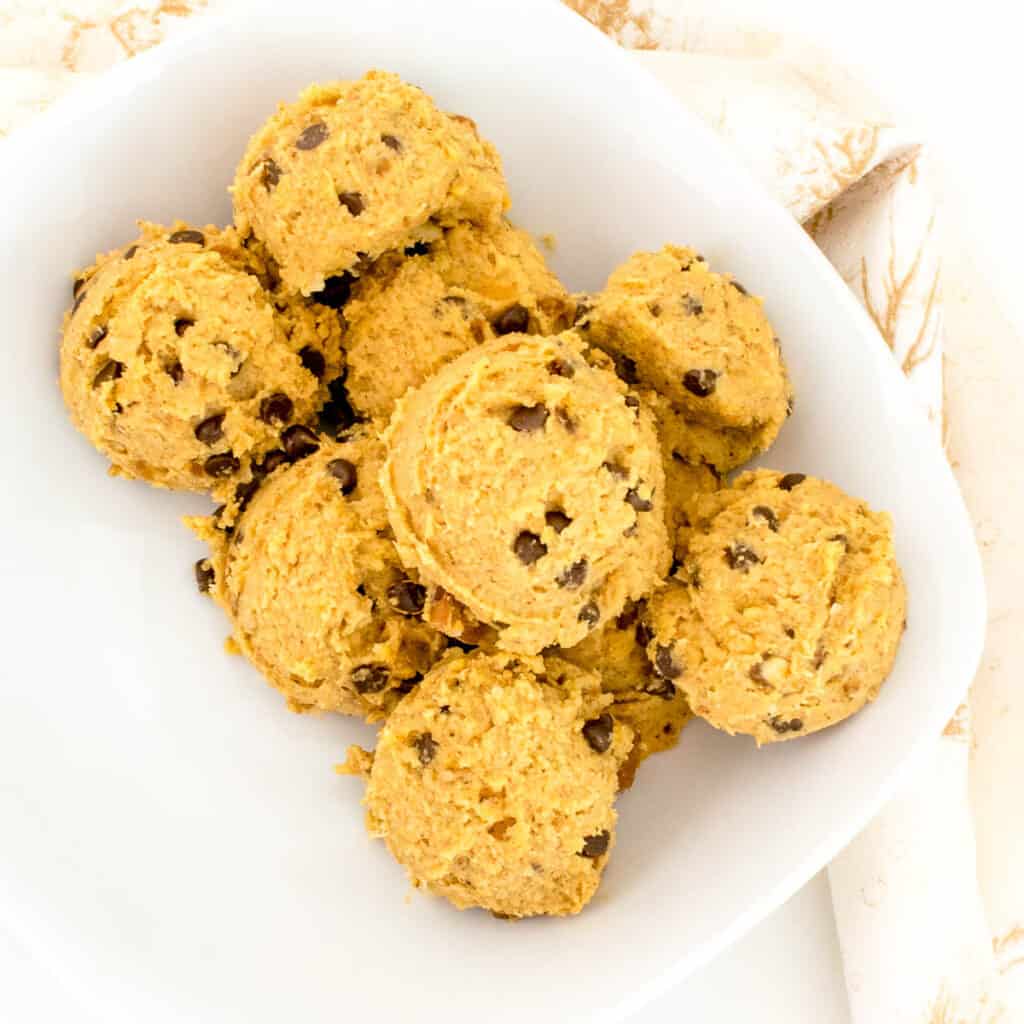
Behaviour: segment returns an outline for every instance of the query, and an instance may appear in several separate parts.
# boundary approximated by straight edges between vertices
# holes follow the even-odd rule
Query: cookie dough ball
[[[485,224],[496,223],[509,203],[499,158],[493,146],[480,138],[472,120],[442,113],[424,92],[389,73],[371,71],[360,80],[309,86],[293,104],[282,105],[250,141],[236,174],[233,191],[236,224],[245,234],[250,230],[268,246],[289,289],[307,294],[321,290],[326,279],[388,251],[414,244],[427,221],[448,225],[464,220]]]
[[[382,481],[400,554],[429,583],[445,589],[481,621],[499,629],[498,647],[523,653],[536,653],[549,645],[572,646],[621,611],[628,600],[644,596],[667,571],[670,558],[664,515],[664,483],[659,448],[650,415],[630,401],[621,380],[585,362],[581,340],[569,332],[547,338],[515,335],[494,339],[459,357],[399,402],[386,436],[388,456]]]
[[[321,400],[321,384],[290,346],[305,336],[304,344],[337,345],[340,329],[328,325],[297,324],[277,311],[257,278],[217,249],[230,249],[241,262],[236,240],[221,238],[217,228],[143,226],[143,235],[131,245],[101,257],[77,279],[74,304],[65,319],[61,351],[61,385],[73,422],[111,462],[114,473],[174,489],[222,491],[252,478],[254,469],[269,451],[285,446],[314,414]]]
[[[372,721],[384,717],[439,656],[447,641],[421,619],[426,590],[402,568],[389,535],[378,479],[384,449],[376,438],[363,437],[339,444],[323,441],[318,450],[298,463],[276,469],[258,489],[233,529],[226,532],[214,516],[189,522],[211,546],[211,557],[197,564],[197,580],[229,614],[237,646],[298,711],[323,710],[362,716]]]
[[[626,382],[657,391],[674,407],[680,417],[698,427],[711,428],[705,458],[722,473],[770,446],[789,412],[791,393],[778,342],[760,302],[731,277],[712,272],[703,258],[692,250],[668,245],[657,253],[637,253],[611,274],[603,291],[592,297],[584,328],[590,341],[610,352]],[[726,437],[716,442],[714,433],[726,431]]]
[[[487,339],[512,332],[555,334],[570,325],[574,305],[528,234],[503,221],[484,229],[466,223],[439,234],[435,240],[419,245],[406,256],[385,257],[356,282],[345,310],[349,394],[354,406],[367,417],[388,419],[397,400],[411,387],[417,387],[443,365]]]
[[[727,732],[752,734],[759,744],[805,735],[844,719],[874,698],[891,668],[905,623],[905,589],[895,557],[890,519],[831,484],[800,475],[758,471],[741,475],[733,486],[699,500],[693,528],[684,532],[685,560],[672,582],[651,601],[649,620],[654,633],[647,650],[657,674],[682,689],[695,713]]]
[[[559,660],[479,654],[452,656],[432,671],[396,709],[382,729],[372,761],[365,801],[369,832],[384,839],[415,885],[426,887],[461,908],[481,907],[503,917],[576,914],[595,893],[615,840],[617,774],[632,745],[631,731],[611,718],[597,678]]]

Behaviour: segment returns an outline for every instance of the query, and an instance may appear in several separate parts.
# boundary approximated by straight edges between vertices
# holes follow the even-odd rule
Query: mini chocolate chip
[[[621,353],[613,352],[611,355],[613,360],[615,371],[619,378],[629,385],[634,385],[639,380],[636,362],[628,356]]]
[[[294,406],[292,401],[285,393],[277,392],[263,399],[260,405],[260,418],[264,423],[283,425],[291,418]]]
[[[307,427],[299,424],[295,424],[284,431],[281,436],[282,445],[287,455],[293,462],[311,455],[319,449],[319,442],[315,434]]]
[[[683,379],[683,384],[687,391],[698,397],[706,397],[712,394],[716,389],[718,374],[714,369],[695,369],[685,372]]]
[[[216,478],[221,478],[229,476],[238,471],[240,467],[240,461],[230,452],[213,454],[205,460],[204,469],[207,475]]]
[[[762,563],[763,559],[752,549],[741,542],[736,542],[731,547],[724,549],[725,560],[729,567],[743,573],[748,572],[751,566]]]
[[[617,479],[626,479],[628,476],[628,470],[619,463],[610,461],[604,461],[601,466],[611,475]]]
[[[496,334],[501,335],[512,333],[522,333],[528,330],[529,322],[529,314],[527,308],[516,302],[494,318],[492,326]]]
[[[614,723],[611,715],[605,712],[597,718],[589,720],[582,726],[582,734],[591,748],[598,754],[607,752],[611,745],[613,734]]]
[[[779,521],[776,515],[772,509],[763,505],[753,507],[751,515],[763,519],[766,523],[771,531],[778,532],[779,526]]]
[[[134,244],[127,249],[126,249],[124,253],[122,258],[125,260],[131,260],[134,256],[138,249],[138,245]]]
[[[387,597],[390,604],[394,609],[404,615],[417,616],[422,613],[426,600],[427,592],[425,587],[411,580],[405,579],[392,584],[387,591]]]
[[[692,295],[686,295],[683,299],[683,308],[686,315],[696,316],[702,314],[704,308],[702,303],[699,299]]]
[[[89,348],[94,349],[107,337],[108,331],[107,326],[97,326],[91,333],[88,338],[87,343]]]
[[[361,694],[376,693],[381,691],[387,686],[390,676],[388,668],[381,664],[366,664],[355,667],[351,674],[351,680],[357,692]]]
[[[786,627],[784,631],[787,637],[791,639],[795,638],[795,630],[790,627]]]
[[[222,412],[211,416],[201,421],[194,429],[195,437],[204,444],[211,446],[218,442],[223,436],[223,424],[226,414]]]
[[[438,743],[434,740],[430,732],[425,732],[420,734],[414,734],[410,740],[411,744],[417,751],[420,764],[426,766],[430,764],[434,758],[439,747]]]
[[[201,231],[190,229],[174,231],[168,238],[168,241],[173,244],[189,243],[196,244],[201,246],[205,245],[205,237]]]
[[[661,303],[653,302],[648,305],[649,311],[653,317],[658,318],[661,314],[662,310]]]
[[[329,134],[327,126],[321,122],[317,122],[304,129],[295,142],[295,148],[302,151],[308,151],[316,148],[326,140]]]
[[[591,627],[595,626],[600,620],[600,610],[596,602],[590,601],[581,608],[577,617],[578,621],[586,624]]]
[[[305,346],[299,353],[299,357],[303,367],[309,371],[312,375],[318,378],[322,378],[326,369],[326,361],[324,355],[319,351],[309,346]]]
[[[409,256],[415,256],[428,255],[431,251],[431,246],[426,242],[419,240],[404,248],[404,255]],[[458,296],[448,296],[445,301],[452,301],[460,298],[462,304],[465,305],[465,299]]]
[[[175,361],[174,363],[167,367],[166,372],[171,377],[172,381],[176,384],[180,383],[184,376],[184,370],[180,361]]]
[[[789,720],[789,727],[790,731],[801,731],[803,727],[803,723],[801,719],[796,718]]]
[[[671,681],[660,679],[656,679],[649,682],[642,687],[643,692],[651,696],[656,696],[667,701],[674,699],[677,693],[676,687]]]
[[[829,542],[841,543],[845,551],[849,549],[849,541],[847,535],[839,533],[828,538]]]
[[[449,705],[441,705],[439,709],[439,713],[444,715],[450,714],[451,709]]]
[[[649,625],[642,620],[637,623],[635,631],[635,638],[636,642],[640,647],[645,648],[649,645],[653,638],[653,633]]]
[[[381,134],[381,140],[387,147],[396,152],[401,152],[403,148],[401,141],[395,136],[391,134]]]
[[[738,280],[732,279],[729,283],[738,291],[742,294],[745,295],[749,294],[747,290]]]
[[[240,511],[244,510],[259,489],[260,483],[260,479],[254,479],[245,483],[239,484],[235,489],[235,499]]]
[[[653,502],[647,499],[641,498],[637,488],[632,488],[627,491],[625,499],[627,503],[637,511],[642,512],[650,511],[653,507]]]
[[[518,405],[509,414],[507,422],[513,429],[519,432],[535,432],[543,429],[549,415],[547,408],[541,404],[530,406]]]
[[[327,278],[322,289],[313,293],[310,297],[314,302],[340,311],[349,300],[352,284],[354,279],[350,273],[346,272],[339,275],[335,275]]]
[[[654,666],[656,673],[664,679],[673,680],[680,677],[684,671],[683,667],[675,661],[672,646],[658,645],[655,653]]]
[[[624,399],[624,403],[628,408],[639,409],[640,405],[640,401],[636,396],[628,395]]]
[[[581,559],[571,565],[560,574],[556,579],[557,584],[562,588],[572,590],[578,589],[586,580],[588,569],[588,564],[586,559]]]
[[[575,374],[575,369],[571,364],[562,359],[554,359],[547,364],[547,369],[550,374],[567,378],[572,378]]]
[[[785,491],[790,491],[806,480],[806,475],[801,473],[787,473],[778,481],[778,487]]]
[[[356,488],[358,481],[357,467],[347,459],[339,458],[328,463],[326,468],[328,473],[338,480],[342,495],[348,495]]]
[[[215,582],[215,572],[209,559],[204,558],[197,561],[194,566],[194,573],[197,586],[200,593],[208,593]]]
[[[108,360],[95,375],[93,379],[93,387],[97,387],[101,385],[115,380],[121,377],[125,366],[121,363],[113,360]]]
[[[529,531],[522,531],[516,538],[513,545],[513,549],[520,562],[524,565],[531,565],[547,554],[547,548],[538,535]]]
[[[267,453],[262,462],[260,467],[261,471],[264,475],[269,475],[281,466],[289,462],[286,452],[280,449],[274,449]]]
[[[175,333],[179,337],[183,336],[185,332],[196,323],[193,319],[185,317],[175,319],[173,326]]]
[[[545,523],[557,533],[561,533],[571,524],[572,520],[563,512],[557,509],[548,511],[545,515]]]
[[[776,716],[771,719],[769,723],[773,730],[780,734],[784,734],[790,730],[790,726],[789,722]]]
[[[279,166],[273,159],[268,157],[261,164],[260,182],[269,193],[279,182],[282,172]]]
[[[609,831],[605,830],[601,832],[584,838],[582,850],[578,852],[579,856],[589,859],[595,859],[602,856],[607,852],[610,842],[611,837]]]
[[[362,194],[358,192],[346,191],[338,194],[338,201],[340,205],[346,208],[353,217],[358,217],[365,209],[365,202]]]
[[[763,667],[764,655],[762,655],[762,660],[754,663],[749,669],[748,674],[750,679],[758,683],[764,684],[768,682],[763,674]]]

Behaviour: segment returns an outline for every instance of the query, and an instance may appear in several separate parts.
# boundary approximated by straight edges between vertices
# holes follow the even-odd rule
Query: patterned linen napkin
[[[570,6],[626,47],[677,96],[720,134],[772,193],[797,217],[861,300],[905,373],[939,437],[943,431],[943,325],[935,203],[926,156],[919,143],[890,122],[879,102],[821,52],[797,40],[723,24],[670,0],[564,0]],[[1006,672],[988,672],[976,682],[971,698],[950,722],[923,769],[828,869],[854,1024],[989,1024],[1024,1020],[1024,872],[1017,868],[1024,845],[1024,820],[1016,781],[1024,777],[1024,745],[1019,744],[1021,707]],[[238,5],[236,0],[0,0],[0,140],[81,81],[161,41],[206,12]],[[991,727],[973,736],[971,708]],[[971,798],[984,805],[977,836]],[[975,845],[985,852],[980,880]]]

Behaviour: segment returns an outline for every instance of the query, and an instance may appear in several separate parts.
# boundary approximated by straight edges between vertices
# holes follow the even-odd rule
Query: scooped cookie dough
[[[770,446],[789,412],[791,393],[779,345],[760,302],[731,277],[712,272],[703,258],[690,249],[667,246],[657,253],[637,253],[611,274],[603,291],[591,297],[581,325],[589,341],[611,352],[626,383],[659,392],[699,437],[702,458],[723,473]]]
[[[550,645],[571,646],[622,611],[627,601],[644,596],[667,571],[670,557],[664,517],[664,482],[659,447],[650,415],[628,397],[625,387],[614,375],[590,366],[583,357],[583,344],[571,331],[548,338],[512,334],[486,342],[455,360],[399,402],[386,435],[388,455],[382,482],[400,556],[430,583],[444,589],[481,621],[499,629],[499,648],[533,654]]]
[[[293,347],[321,351],[323,364],[338,363],[340,329],[332,310],[319,318],[311,309],[298,312],[284,301],[280,313],[245,264],[248,258],[234,235],[209,226],[198,230],[179,224],[169,228],[146,224],[135,243],[102,256],[76,279],[74,304],[65,319],[61,352],[61,386],[73,422],[112,463],[112,472],[168,488],[224,492],[250,481],[268,451],[293,447],[322,401],[321,383]]]
[[[224,530],[217,516],[188,521],[211,546],[211,556],[197,564],[197,580],[229,614],[237,646],[287,699],[292,711],[335,711],[376,720],[385,716],[438,658],[447,641],[421,620],[426,590],[402,568],[389,535],[383,501],[377,480],[383,458],[383,446],[374,438],[362,437],[340,444],[321,440],[319,449],[297,463],[275,469],[251,499],[234,529]]]
[[[384,839],[415,885],[425,887],[461,908],[481,907],[503,917],[576,914],[591,900],[615,842],[617,774],[633,743],[631,729],[612,720],[597,677],[559,660],[476,653],[446,658],[394,711],[381,731],[372,762],[359,750],[349,757],[348,770],[370,770],[365,802],[369,832]]]
[[[442,113],[424,92],[393,74],[372,70],[360,80],[309,86],[293,104],[283,105],[251,139],[236,173],[233,191],[236,224],[243,233],[254,232],[279,264],[283,280],[291,290],[309,294],[323,288],[325,280],[389,251],[414,244],[429,221],[448,226],[464,220],[484,224],[496,223],[509,202],[496,149],[480,137],[471,119]]]
[[[354,406],[368,418],[388,419],[397,400],[411,387],[417,387],[443,365],[489,338],[513,332],[553,334],[570,326],[574,305],[528,234],[503,221],[486,229],[463,223],[412,249],[409,256],[385,256],[357,281],[345,309],[349,396]]]
[[[732,486],[698,500],[693,527],[683,530],[684,563],[670,583],[651,600],[649,620],[654,633],[647,650],[657,674],[683,690],[694,712],[726,732],[752,734],[759,744],[805,735],[844,719],[874,698],[891,668],[905,623],[905,588],[895,557],[889,517],[822,480],[762,470],[741,475]]]

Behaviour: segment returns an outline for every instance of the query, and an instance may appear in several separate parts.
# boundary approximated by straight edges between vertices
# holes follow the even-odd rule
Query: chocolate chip
[[[638,379],[638,375],[636,362],[628,356],[621,353],[613,352],[611,355],[613,360],[615,371],[619,378],[629,385],[633,385],[637,383]]]
[[[354,277],[346,272],[339,275],[335,275],[327,278],[322,289],[313,293],[310,297],[314,302],[340,311],[349,300]]]
[[[97,326],[90,334],[87,340],[87,344],[90,349],[95,349],[106,336],[107,338],[108,330],[106,326]]]
[[[417,750],[419,761],[421,765],[426,766],[430,764],[434,758],[439,747],[438,743],[434,740],[430,732],[426,732],[418,734],[414,734],[410,740],[411,745]]]
[[[522,531],[516,538],[513,545],[513,549],[520,562],[524,565],[531,565],[547,554],[547,548],[538,535],[529,531]]]
[[[194,428],[195,437],[204,444],[211,446],[218,442],[223,436],[223,425],[226,413],[217,413],[203,420]]]
[[[355,667],[351,674],[351,680],[356,691],[361,694],[377,693],[385,689],[389,681],[390,675],[387,666],[380,664],[366,664]]]
[[[683,675],[684,668],[675,661],[672,646],[658,645],[655,652],[654,666],[656,673],[664,679],[673,680]]]
[[[508,424],[515,430],[519,432],[535,432],[543,429],[549,415],[547,408],[541,404],[530,406],[519,405],[512,410],[508,417]]]
[[[269,475],[289,461],[286,453],[280,449],[274,449],[266,454],[260,466],[260,471],[265,475]]]
[[[315,434],[309,428],[299,424],[295,424],[285,430],[281,436],[282,445],[289,458],[293,461],[299,460],[312,454],[319,449],[319,442]]]
[[[579,856],[590,859],[595,859],[602,856],[607,852],[610,842],[611,837],[609,831],[605,830],[597,834],[588,836],[584,838],[582,850],[578,852]]]
[[[138,244],[133,244],[127,249],[125,251],[122,258],[125,260],[131,260],[134,256],[138,250]]]
[[[389,134],[381,134],[381,140],[387,147],[396,152],[401,152],[403,148],[401,141],[396,136]]]
[[[95,375],[93,379],[93,387],[97,387],[101,385],[115,380],[121,377],[125,366],[121,363],[113,360],[108,360]]]
[[[292,401],[285,393],[277,392],[263,399],[260,405],[260,418],[264,423],[283,425],[291,418],[294,406]]]
[[[686,315],[696,316],[702,314],[704,309],[702,302],[693,295],[686,295],[683,299],[683,308]]]
[[[238,471],[240,467],[240,461],[230,452],[226,452],[212,455],[205,460],[204,469],[207,475],[216,478],[221,478],[229,476]]]
[[[624,403],[628,408],[639,409],[640,405],[640,401],[636,396],[628,395],[624,399]]]
[[[268,157],[263,162],[261,166],[260,180],[265,189],[269,192],[279,183],[282,172],[279,166],[273,159]]]
[[[600,610],[596,602],[590,601],[581,608],[577,617],[578,621],[586,624],[591,627],[595,626],[600,620]]]
[[[784,629],[784,631],[787,637],[791,639],[795,638],[796,633],[794,629],[788,627]]]
[[[653,502],[647,499],[641,498],[637,488],[632,488],[627,491],[625,499],[627,503],[637,511],[642,512],[650,511],[653,507]]]
[[[342,495],[348,495],[356,488],[358,481],[357,467],[347,459],[339,458],[328,463],[326,468],[328,473],[338,480]]]
[[[752,516],[760,518],[764,520],[772,532],[778,532],[779,526],[779,521],[776,515],[772,509],[763,505],[757,505],[752,510]]]
[[[184,376],[184,370],[180,361],[176,361],[166,368],[166,372],[171,377],[172,381],[176,384],[180,383]]]
[[[529,311],[522,305],[516,302],[494,318],[492,325],[496,334],[501,335],[512,333],[524,333],[529,327]]]
[[[562,359],[554,359],[547,364],[547,369],[550,374],[567,378],[572,378],[575,374],[575,369],[571,364]]]
[[[635,631],[635,638],[636,642],[640,647],[645,648],[650,644],[653,638],[653,632],[648,624],[642,620],[637,623]]]
[[[661,303],[653,302],[648,305],[649,311],[653,317],[658,318],[661,314],[662,310]]]
[[[803,726],[802,720],[798,718],[794,718],[789,721],[789,729],[794,732],[802,730]]]
[[[762,563],[763,559],[752,549],[741,542],[737,542],[724,550],[725,560],[729,567],[743,573],[748,572],[751,566]]]
[[[175,333],[179,337],[183,336],[186,331],[194,325],[195,321],[190,318],[183,317],[175,319],[173,326]]]
[[[321,122],[317,122],[304,129],[295,142],[295,148],[302,151],[307,151],[315,149],[320,145],[328,138],[329,132],[327,126]]]
[[[309,346],[305,346],[299,353],[300,360],[304,368],[308,370],[311,374],[319,379],[323,377],[326,369],[326,361],[324,355],[319,351]]]
[[[763,674],[763,655],[762,657],[762,661],[756,662],[751,666],[748,672],[749,678],[757,683],[764,684],[768,682]]]
[[[608,461],[604,461],[601,466],[611,475],[617,479],[626,479],[628,476],[628,470],[618,462]]]
[[[572,520],[563,512],[557,509],[548,511],[545,515],[545,523],[557,533],[561,533],[571,524]]]
[[[208,593],[215,582],[215,572],[209,559],[204,558],[197,561],[194,566],[194,573],[197,586],[200,593]]]
[[[431,251],[431,246],[426,242],[420,240],[404,248],[404,255],[409,256],[415,256],[428,255]],[[465,306],[465,299],[459,296],[448,296],[445,301],[461,300],[461,304]]]
[[[738,291],[743,295],[747,295],[749,294],[746,288],[738,281],[732,278],[729,283]]]
[[[358,217],[365,209],[365,201],[361,193],[357,192],[347,191],[338,194],[338,201],[340,205],[346,208],[353,217]]]
[[[173,244],[189,243],[196,244],[201,246],[205,245],[205,237],[201,231],[190,229],[174,231],[168,238],[168,241]]]
[[[784,734],[790,730],[790,726],[789,722],[776,716],[769,721],[770,727],[780,734]]]
[[[427,592],[425,587],[411,580],[405,579],[391,585],[387,591],[387,597],[390,604],[395,610],[404,615],[417,616],[422,613],[426,600]]]
[[[241,513],[259,490],[260,483],[260,479],[254,479],[244,483],[239,484],[235,489],[235,500]]]
[[[603,713],[597,718],[589,720],[583,725],[582,734],[591,748],[597,753],[605,753],[611,746],[614,724],[611,715],[607,713]]]
[[[74,299],[74,301],[69,314],[73,317],[81,305],[87,295],[87,291],[83,288]]]
[[[790,491],[806,480],[806,475],[801,473],[787,473],[778,482],[778,488],[786,491]]]
[[[588,564],[586,559],[581,559],[571,565],[560,574],[556,579],[557,584],[562,588],[572,590],[578,589],[586,580],[588,569]]]
[[[683,384],[687,391],[698,397],[706,397],[712,394],[716,389],[718,374],[714,369],[696,369],[685,372],[683,379]]]

